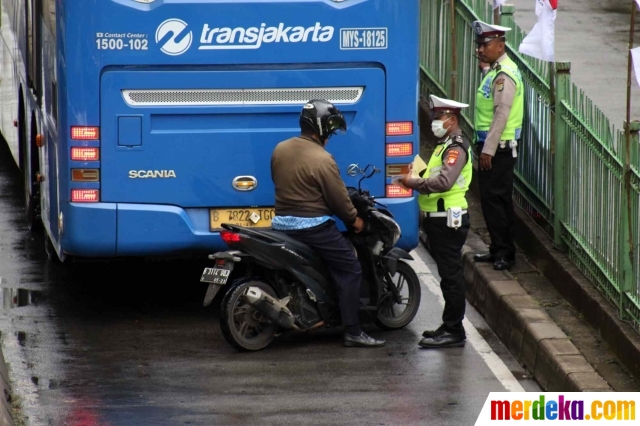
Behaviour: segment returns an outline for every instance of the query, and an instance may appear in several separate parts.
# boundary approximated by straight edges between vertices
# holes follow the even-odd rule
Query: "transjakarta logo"
[[[252,27],[246,28],[240,27],[232,29],[227,27],[221,28],[210,28],[208,24],[204,25],[200,39],[201,45],[198,50],[243,49],[258,49],[265,43],[276,43],[323,42],[327,42],[333,39],[334,31],[334,27],[330,26],[322,26],[318,21],[315,26],[307,27],[297,26],[293,27],[280,23],[278,27],[268,27],[263,22],[260,27]]]
[[[172,36],[159,47],[165,54],[173,56],[181,55],[188,50],[192,43],[193,35],[190,30],[185,36],[184,31],[187,27],[187,25],[184,21],[177,19],[168,19],[160,24],[156,32],[155,38],[158,45],[170,32]]]
[[[313,26],[308,27],[298,26],[285,26],[284,22],[276,26],[267,27],[263,22],[260,27],[212,28],[208,24],[204,24],[201,35],[199,50],[210,50],[259,49],[263,44],[274,43],[327,42],[333,39],[335,29],[331,26],[323,26],[318,22]],[[160,49],[168,55],[175,56],[185,53],[191,47],[193,35],[191,31],[185,34],[187,23],[178,19],[169,19],[160,24],[156,32],[156,43],[161,44]],[[170,39],[164,39],[171,33]]]

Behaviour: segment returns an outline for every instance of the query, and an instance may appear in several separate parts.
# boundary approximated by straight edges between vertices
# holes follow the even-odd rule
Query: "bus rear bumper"
[[[215,251],[228,249],[218,232],[211,232],[209,226],[209,210],[205,208],[184,209],[176,206],[140,204],[111,204],[107,203],[89,204],[70,203],[65,216],[62,237],[62,248],[65,253],[82,257],[166,256],[193,254],[208,254]],[[378,202],[387,205],[402,229],[402,236],[397,245],[407,251],[414,249],[418,244],[418,209],[415,198],[393,199],[382,199]],[[408,202],[413,206],[406,210]]]

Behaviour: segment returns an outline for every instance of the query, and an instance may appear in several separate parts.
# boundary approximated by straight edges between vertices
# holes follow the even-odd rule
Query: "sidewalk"
[[[597,331],[589,325],[585,319],[556,289],[553,285],[531,262],[518,245],[517,264],[510,272],[494,271],[491,265],[476,264],[472,259],[474,253],[487,251],[490,240],[475,190],[468,194],[471,222],[471,231],[465,249],[465,276],[467,280],[468,299],[484,316],[487,322],[524,367],[528,369],[543,388],[549,391],[598,391],[635,392],[640,391],[640,385],[631,375]]]
[[[487,252],[490,240],[481,210],[477,185],[477,178],[475,168],[471,189],[467,194],[471,224],[471,229],[464,250],[464,271],[467,288],[467,299],[485,319],[487,323],[519,362],[546,391],[599,391],[634,392],[640,391],[640,386],[625,365],[630,365],[637,377],[640,369],[640,337],[627,324],[603,319],[613,309],[602,297],[598,298],[597,291],[561,253],[549,253],[550,241],[535,225],[525,212],[516,207],[516,221],[517,265],[510,271],[495,271],[491,264],[472,262],[473,253]],[[422,135],[421,156],[428,159],[435,143],[424,124],[429,122],[422,113],[421,126]],[[565,295],[569,292],[575,305],[590,311],[588,319],[563,297],[557,288],[563,288]],[[612,347],[604,340],[602,333],[591,326],[595,324],[607,324],[609,328],[599,327],[609,341],[617,343]],[[566,262],[564,274],[552,269],[557,262]],[[602,321],[593,319],[601,314]],[[589,304],[580,302],[589,298]],[[427,238],[420,236],[424,244]],[[587,289],[579,289],[580,284]],[[553,283],[546,277],[552,277]]]

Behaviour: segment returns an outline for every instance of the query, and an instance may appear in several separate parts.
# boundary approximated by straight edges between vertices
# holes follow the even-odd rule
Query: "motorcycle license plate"
[[[209,267],[205,268],[201,277],[201,282],[206,282],[211,284],[215,284],[222,285],[226,284],[229,277],[231,273],[231,269],[226,267]]]

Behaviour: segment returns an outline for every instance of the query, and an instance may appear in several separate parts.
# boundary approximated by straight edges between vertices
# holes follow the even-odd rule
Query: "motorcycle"
[[[253,229],[230,224],[222,224],[221,236],[231,250],[216,253],[208,256],[215,264],[204,269],[200,282],[209,282],[203,305],[208,306],[221,288],[232,281],[221,303],[220,325],[222,333],[229,344],[241,351],[258,351],[268,346],[274,338],[289,330],[308,332],[322,327],[333,328],[341,325],[337,296],[329,274],[320,257],[308,246],[278,231]],[[358,184],[358,188],[348,187],[349,197],[366,225],[361,233],[356,233],[351,228],[344,234],[354,249],[362,267],[361,304],[359,315],[362,324],[374,323],[380,328],[390,330],[403,328],[413,320],[419,308],[421,296],[420,282],[416,273],[403,259],[414,260],[410,254],[395,246],[401,234],[401,229],[386,206],[376,201],[369,191],[361,189],[361,182],[379,172],[378,168],[369,165],[363,170],[356,166],[356,172],[363,175]]]

